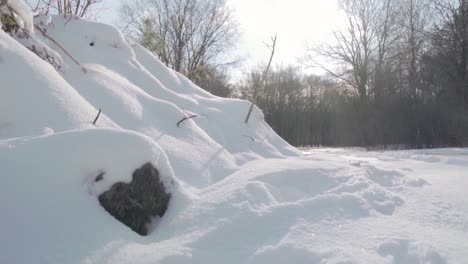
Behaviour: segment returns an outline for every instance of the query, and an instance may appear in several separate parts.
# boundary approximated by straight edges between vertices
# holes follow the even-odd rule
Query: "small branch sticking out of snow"
[[[97,126],[96,125],[96,124],[99,118],[102,111],[101,110],[100,108],[99,111],[96,117],[93,122],[93,125]]]
[[[266,141],[265,140],[269,137],[270,137],[271,133],[267,134],[260,142],[262,143]]]
[[[35,28],[40,32],[41,32],[44,37],[51,41],[65,53],[71,60],[81,68],[84,73],[86,73],[86,69],[83,67],[81,65],[67,50],[54,39],[48,35],[47,34],[42,28],[36,25],[34,25]]]
[[[177,124],[177,127],[180,127],[180,124],[189,119],[190,119],[200,116],[198,115],[192,115],[188,116],[186,115],[185,117],[180,120]]]
[[[248,112],[248,113],[244,122],[246,123],[244,124],[247,124],[249,120],[254,107],[254,103],[252,101]]]
[[[105,172],[100,172],[95,178],[95,182],[99,182],[103,180],[104,178]]]
[[[251,140],[253,142],[255,142],[255,139],[252,137],[248,135],[242,135],[242,136],[247,138]]]
[[[276,45],[277,39],[277,33],[275,36],[271,38],[272,43],[271,45],[265,44],[271,51],[270,58],[267,67],[264,72],[262,78],[262,86],[266,87],[266,82],[269,70],[270,70],[271,65],[273,58],[275,54]],[[251,114],[254,108],[254,102],[252,101],[247,115],[244,122],[246,123],[244,124],[248,124]]]
[[[251,140],[252,142],[257,143],[257,142],[261,144],[262,143],[264,143],[266,139],[270,136],[270,134],[266,135],[263,139],[258,141],[258,139],[257,141],[254,137],[244,134],[242,136],[247,138]]]

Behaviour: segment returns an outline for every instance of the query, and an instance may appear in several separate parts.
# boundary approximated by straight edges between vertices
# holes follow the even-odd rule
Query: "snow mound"
[[[161,148],[152,139],[130,131],[103,129],[94,129],[66,132],[46,136],[0,141],[0,168],[2,168],[2,183],[0,189],[0,194],[2,217],[0,246],[2,250],[0,257],[0,263],[74,263],[82,257],[100,246],[106,241],[118,238],[122,236],[134,237],[138,235],[106,213],[96,198],[116,182],[130,182],[133,171],[149,161],[159,170],[165,186],[172,192],[177,193],[173,174],[169,161]],[[105,175],[101,181],[96,182],[95,177],[104,171]]]
[[[0,139],[5,138],[43,134],[50,130],[61,131],[77,128],[92,127],[92,122],[98,111],[90,104],[57,73],[54,68],[40,59],[18,43],[5,33],[0,30],[0,77],[2,81],[0,103]],[[112,121],[104,117],[101,122],[109,127],[117,127]]]
[[[249,161],[261,158],[279,158],[287,156],[299,156],[299,152],[278,136],[263,120],[263,115],[259,109],[255,110],[248,125],[243,123],[250,104],[241,100],[220,98],[212,95],[191,83],[188,79],[162,65],[160,61],[142,48],[127,41],[119,31],[110,26],[81,20],[58,17],[53,17],[51,23],[42,23],[38,25],[55,43],[40,34],[35,35],[36,40],[47,45],[58,53],[64,63],[62,76],[54,75],[64,79],[67,84],[56,83],[58,87],[72,87],[71,91],[61,90],[64,96],[78,95],[83,102],[76,106],[67,109],[91,108],[85,111],[77,110],[83,116],[75,120],[68,117],[62,123],[80,124],[84,122],[89,125],[97,113],[97,109],[102,109],[104,116],[110,119],[97,122],[100,127],[119,127],[142,133],[156,140],[167,153],[177,175],[184,181],[197,188],[205,187],[224,178]],[[64,131],[70,128],[54,124],[51,120],[47,126],[55,131]],[[196,118],[189,119],[176,126],[180,120],[189,115],[196,115]],[[48,111],[60,113],[60,109],[53,108]],[[17,135],[33,134],[30,130]],[[69,54],[81,64],[77,66]],[[194,173],[200,177],[193,178]],[[91,104],[93,108],[85,106]],[[11,133],[5,137],[12,137]]]

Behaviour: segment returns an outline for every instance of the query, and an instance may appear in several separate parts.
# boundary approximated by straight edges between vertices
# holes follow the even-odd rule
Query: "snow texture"
[[[468,149],[457,149],[383,152],[368,152],[357,149],[313,149],[302,153],[281,139],[264,121],[260,110],[256,107],[248,124],[243,123],[250,103],[242,100],[218,98],[197,87],[186,78],[166,67],[147,50],[125,39],[121,33],[111,26],[81,20],[54,17],[35,20],[56,43],[40,34],[34,34],[34,40],[57,53],[61,60],[63,72],[58,70],[29,50],[31,46],[0,31],[0,263],[269,263],[464,263],[468,258],[468,200],[466,193],[468,182]],[[158,169],[172,196],[167,213],[160,219],[154,219],[149,236],[141,237],[110,216],[99,204],[97,197],[116,182],[130,182],[133,171],[149,161]],[[102,113],[95,125],[92,124],[100,108]],[[103,181],[95,181],[96,176],[105,172]],[[185,116],[198,115],[177,125]],[[81,65],[74,63],[69,55],[73,56]]]

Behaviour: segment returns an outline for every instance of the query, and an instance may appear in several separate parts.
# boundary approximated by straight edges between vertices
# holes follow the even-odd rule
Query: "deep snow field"
[[[261,111],[256,107],[248,124],[243,123],[250,102],[215,97],[192,84],[187,78],[167,68],[150,52],[126,39],[114,28],[107,25],[58,16],[36,18],[35,23],[62,47],[46,38],[24,18],[25,27],[30,29],[30,38],[13,38],[0,29],[0,263],[41,264],[90,263],[305,263],[468,263],[468,149],[455,149],[373,152],[356,149],[312,149],[299,151],[280,138],[265,122]],[[140,236],[108,214],[99,204],[97,197],[117,181],[130,182],[133,170],[150,161],[159,171],[172,197],[166,214],[161,219],[154,219],[149,236]],[[54,58],[55,68],[30,51],[33,45],[35,50]],[[104,181],[94,182],[95,176],[102,172],[106,172]],[[199,116],[176,125],[183,117],[193,114]],[[92,123],[99,109],[103,109],[95,127]],[[62,48],[66,50],[80,65],[72,61]]]

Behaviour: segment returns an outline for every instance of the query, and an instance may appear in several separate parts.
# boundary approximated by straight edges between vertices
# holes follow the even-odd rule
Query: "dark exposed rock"
[[[144,235],[148,235],[148,225],[153,217],[158,216],[162,217],[167,209],[168,203],[170,199],[170,194],[166,192],[165,188],[160,179],[159,172],[150,162],[133,172],[132,180],[129,184],[121,182],[115,183],[110,189],[99,196],[99,202],[104,207],[107,212],[139,234]]]

